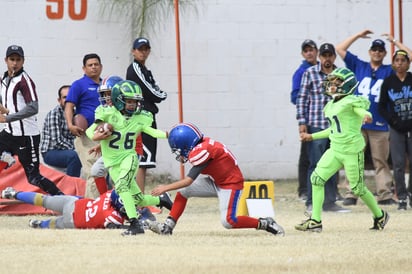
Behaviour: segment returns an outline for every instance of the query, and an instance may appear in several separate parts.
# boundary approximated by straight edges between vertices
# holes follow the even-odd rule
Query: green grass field
[[[276,237],[266,232],[252,229],[236,230],[226,230],[220,225],[217,199],[193,198],[189,200],[186,210],[176,227],[172,236],[161,236],[148,231],[143,235],[122,237],[119,230],[36,230],[28,227],[28,219],[33,218],[47,218],[47,216],[0,216],[0,240],[2,273],[193,273],[410,273],[410,244],[412,240],[412,209],[399,212],[396,206],[386,206],[391,218],[384,231],[369,231],[372,224],[372,217],[365,205],[361,201],[348,213],[323,213],[323,233],[307,233],[294,230],[294,225],[305,219],[303,202],[298,200],[296,193],[297,181],[275,181],[275,218],[284,228],[286,232],[285,237]],[[167,209],[156,218],[163,221],[167,214]],[[367,184],[373,189],[373,183],[370,179]]]

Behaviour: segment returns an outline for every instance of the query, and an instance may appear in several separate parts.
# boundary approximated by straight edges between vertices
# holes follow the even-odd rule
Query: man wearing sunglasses
[[[353,71],[359,82],[355,94],[361,95],[367,97],[371,104],[369,110],[373,116],[373,123],[362,125],[362,133],[366,142],[369,146],[375,171],[375,176],[377,199],[378,203],[382,205],[389,205],[395,203],[391,189],[393,180],[387,160],[389,156],[389,130],[388,125],[384,118],[378,113],[378,105],[381,86],[385,78],[393,74],[392,68],[390,64],[384,66],[383,60],[387,54],[384,41],[380,39],[373,40],[368,51],[370,59],[369,61],[362,60],[347,49],[360,38],[370,39],[370,35],[374,33],[370,30],[364,30],[356,34],[347,38],[336,46],[336,51],[345,63],[346,67]],[[351,191],[347,183],[348,192],[345,194],[344,205],[355,205],[357,200]]]

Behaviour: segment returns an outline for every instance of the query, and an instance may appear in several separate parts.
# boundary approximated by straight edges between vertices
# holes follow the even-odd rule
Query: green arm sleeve
[[[312,134],[312,139],[314,140],[328,138],[330,134],[330,128],[327,128],[323,130]]]
[[[372,117],[372,114],[368,111],[363,108],[357,107],[356,107],[352,110],[354,110],[354,114],[355,113],[359,116],[363,118],[366,114],[367,115],[371,117]]]
[[[158,129],[155,129],[151,127],[147,127],[142,131],[145,133],[155,138],[160,138],[164,139],[168,137],[167,136],[166,132],[163,131]]]
[[[98,125],[97,123],[93,123],[86,131],[86,134],[88,138],[92,140],[93,136],[94,136],[94,132],[96,128]]]

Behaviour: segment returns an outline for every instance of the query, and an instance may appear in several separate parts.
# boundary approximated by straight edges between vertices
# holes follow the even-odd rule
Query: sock
[[[177,222],[181,215],[182,215],[186,205],[188,199],[186,198],[178,192],[177,191],[173,204],[173,206],[170,212],[169,211],[169,216],[170,216]]]
[[[375,218],[376,217],[382,217],[383,214],[382,211],[379,207],[374,196],[373,195],[368,189],[365,194],[360,197],[362,200],[368,207],[372,212]]]
[[[16,199],[24,202],[25,203],[26,203],[38,206],[43,206],[43,195],[39,193],[33,192],[18,192],[16,195]]]
[[[3,161],[0,161],[0,174],[8,165],[8,163]]]
[[[324,186],[320,186],[314,185],[312,183],[312,215],[311,219],[316,220],[314,221],[320,222],[321,220],[322,207],[324,200]]]
[[[95,177],[94,179],[96,186],[96,187],[100,194],[103,194],[108,191],[108,189],[106,179],[105,177]]]
[[[51,228],[50,225],[51,219],[47,219],[49,220],[42,220],[40,226],[40,228],[44,229]]]

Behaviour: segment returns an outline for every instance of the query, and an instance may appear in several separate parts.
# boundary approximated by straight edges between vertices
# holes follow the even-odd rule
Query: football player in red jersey
[[[19,200],[25,203],[44,207],[51,210],[61,213],[61,216],[45,220],[30,220],[28,225],[34,228],[41,228],[64,229],[68,228],[87,229],[110,228],[126,228],[122,225],[126,219],[126,217],[121,201],[115,191],[108,191],[96,199],[84,198],[68,195],[58,195],[52,196],[34,192],[21,192],[17,191],[11,187],[8,187],[2,191],[2,198]]]
[[[255,218],[248,216],[237,216],[238,202],[242,193],[244,180],[242,173],[233,154],[227,149],[225,145],[208,137],[204,137],[200,131],[195,125],[188,123],[182,123],[173,127],[170,132],[168,137],[168,141],[173,153],[177,155],[176,159],[182,163],[189,161],[193,166],[189,171],[186,177],[180,180],[167,185],[159,185],[152,190],[152,195],[160,195],[166,192],[179,189],[168,217],[164,223],[160,223],[155,221],[146,220],[148,227],[154,232],[160,234],[167,235],[171,234],[178,220],[184,211],[188,198],[193,197],[218,197],[220,206],[221,220],[222,225],[228,229],[252,228],[265,230],[276,235],[284,235],[284,230],[271,218]],[[207,176],[197,177],[202,174]]]

